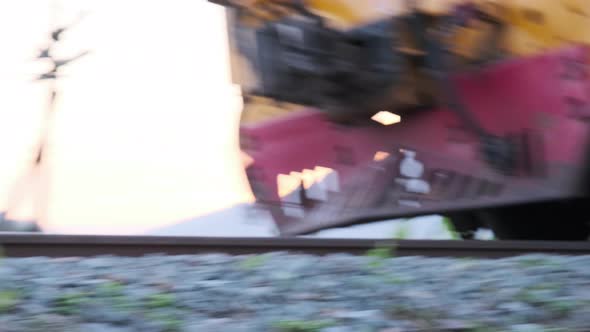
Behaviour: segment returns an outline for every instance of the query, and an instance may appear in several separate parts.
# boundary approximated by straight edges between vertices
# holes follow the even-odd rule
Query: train
[[[479,227],[492,228],[497,238],[508,240],[588,240],[589,234],[590,147],[588,134],[590,117],[590,2],[583,0],[207,0],[225,8],[232,82],[240,86],[243,102],[240,129],[240,147],[245,157],[244,167],[257,206],[270,212],[282,236],[304,235],[326,229],[389,219],[435,214],[446,216],[464,239],[470,239]]]

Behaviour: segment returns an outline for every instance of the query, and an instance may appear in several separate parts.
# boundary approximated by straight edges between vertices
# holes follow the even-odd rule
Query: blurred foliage
[[[384,260],[388,259],[393,257],[395,251],[393,247],[378,247],[367,251],[366,255],[371,258],[368,264],[369,268],[377,268],[382,266]]]
[[[80,310],[80,306],[85,303],[89,302],[89,294],[85,292],[69,292],[59,296],[55,301],[55,308],[58,313],[65,315],[71,315],[76,313]]]
[[[460,240],[462,239],[459,233],[454,226],[450,218],[446,217],[443,217],[442,222],[445,228],[453,240]]]
[[[531,267],[545,265],[543,266],[556,265],[552,261],[547,258],[541,257],[523,257],[519,259],[518,260],[518,264],[522,267]]]
[[[311,321],[299,320],[283,320],[273,324],[274,328],[275,328],[282,332],[318,332],[323,329],[332,326],[334,322],[322,320]]]
[[[393,250],[389,247],[378,247],[380,248],[375,248],[368,251],[367,252],[367,256],[372,257],[378,259],[387,259],[392,257]]]
[[[121,310],[127,310],[132,309],[138,306],[135,304],[126,297],[123,289],[124,285],[121,283],[116,281],[113,281],[105,283],[99,285],[96,290],[96,295],[101,298],[105,298],[109,300],[114,307]]]
[[[404,221],[399,221],[400,225],[400,227],[394,232],[393,237],[395,239],[404,239],[408,238],[409,234],[409,230],[408,219],[404,219]]]
[[[253,270],[258,268],[264,265],[268,259],[269,258],[265,255],[254,255],[248,257],[240,262],[239,267],[240,265],[240,269],[247,270]]]
[[[161,324],[160,331],[165,332],[178,332],[182,330],[183,321],[176,316],[172,316],[168,313],[158,312],[149,312],[144,316],[148,319],[152,321],[157,322]]]
[[[110,282],[104,283],[99,285],[97,289],[97,293],[101,296],[106,297],[115,297],[122,296],[123,294],[123,286],[120,282],[112,281]]]
[[[147,300],[147,307],[153,309],[157,308],[170,307],[175,305],[176,301],[176,300],[173,294],[165,293],[160,293],[158,294],[154,294],[149,296]]]
[[[4,291],[0,291],[0,314],[8,312],[14,309],[14,308],[18,302],[20,297],[20,295],[17,291],[11,290],[2,290]]]

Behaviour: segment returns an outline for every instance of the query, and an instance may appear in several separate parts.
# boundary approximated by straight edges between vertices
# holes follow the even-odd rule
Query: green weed
[[[152,312],[148,312],[145,317],[150,320],[162,323],[162,332],[178,332],[182,330],[182,321],[176,317],[172,317],[166,314],[162,313]]]
[[[0,291],[0,313],[3,313],[11,311],[15,307],[18,302],[20,297],[18,292],[17,291],[9,290],[3,290],[5,291]]]
[[[366,255],[371,258],[368,264],[368,268],[374,269],[378,268],[383,265],[383,261],[392,257],[394,252],[394,248],[390,247],[377,247],[366,252]]]
[[[283,332],[317,332],[324,328],[334,325],[331,321],[315,321],[293,320],[283,320],[273,324],[273,327]]]
[[[159,293],[161,294],[155,294],[148,297],[147,303],[147,307],[153,309],[158,308],[169,307],[174,306],[176,301],[175,300],[174,296],[171,294]]]
[[[265,264],[268,258],[267,256],[263,255],[255,255],[247,258],[240,262],[240,268],[244,270],[252,270],[256,269]]]
[[[55,306],[58,313],[66,315],[70,315],[73,314],[79,310],[80,306],[88,301],[88,294],[81,292],[77,292],[73,293],[67,293],[62,295],[55,300]]]
[[[456,240],[460,240],[461,238],[460,234],[456,230],[450,218],[446,217],[443,217],[442,221],[445,228],[450,235],[452,239]]]

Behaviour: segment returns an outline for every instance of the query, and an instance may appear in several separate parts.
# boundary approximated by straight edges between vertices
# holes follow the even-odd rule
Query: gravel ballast
[[[0,258],[0,332],[41,331],[93,332],[164,331],[317,331],[328,332],[369,331],[390,332],[415,331],[590,331],[590,256],[563,256],[529,255],[505,259],[487,260],[408,257],[390,258],[385,250],[376,250],[365,256],[355,256],[340,254],[325,256],[296,255],[284,253],[242,256],[217,254],[186,256],[151,255],[138,258],[106,256],[87,258]]]

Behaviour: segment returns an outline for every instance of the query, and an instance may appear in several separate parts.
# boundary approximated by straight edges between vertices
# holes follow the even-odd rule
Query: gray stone
[[[108,323],[116,325],[122,325],[128,323],[132,320],[133,313],[131,311],[113,307],[106,303],[101,303],[94,302],[83,306],[80,311],[79,315],[86,320],[90,322],[95,322]]]
[[[524,303],[520,302],[509,302],[507,303],[503,303],[497,306],[497,308],[504,311],[509,313],[512,312],[521,312],[527,310],[531,308],[530,306]]]
[[[241,293],[245,296],[255,298],[259,298],[272,297],[273,293],[275,292],[275,288],[274,287],[264,286],[254,286],[256,287],[252,287],[245,289],[243,289]]]
[[[323,328],[321,331],[322,332],[355,332],[360,331],[352,327],[342,326],[336,326],[332,327]]]
[[[113,265],[114,265],[115,260],[113,257],[107,256],[101,256],[97,257],[93,257],[87,258],[79,262],[80,267],[87,267],[93,269],[109,268]]]
[[[366,321],[375,320],[381,320],[385,319],[385,318],[382,312],[378,310],[365,310],[363,311],[343,311],[335,312],[332,316],[336,318],[344,319],[361,320],[368,320]]]
[[[44,306],[51,306],[55,300],[61,294],[60,290],[54,287],[46,286],[35,288],[29,291],[30,296],[38,303]]]
[[[198,281],[193,284],[193,287],[198,288],[221,288],[227,285],[232,283],[231,281],[223,280],[201,280],[203,281]]]
[[[85,332],[131,332],[135,331],[130,328],[110,325],[109,324],[91,323],[85,323],[87,324],[82,324],[79,326],[79,330]]]
[[[45,332],[58,332],[65,331],[76,325],[75,322],[70,318],[59,315],[51,314],[42,314],[35,316],[31,319],[21,323],[26,326],[26,331]]]
[[[515,332],[545,332],[546,330],[544,326],[535,324],[518,324],[510,327],[510,331]]]
[[[440,320],[437,320],[437,326],[438,326],[442,329],[452,331],[462,331],[469,330],[475,328],[475,325],[469,321],[456,319],[444,319]]]
[[[222,318],[218,319],[209,319],[202,321],[190,323],[183,328],[183,332],[191,332],[214,331],[223,331],[231,323],[231,319],[225,319]]]
[[[267,254],[263,264],[251,270],[240,265],[244,258],[225,255],[188,255],[172,257],[157,255],[135,258],[103,256],[87,259],[10,258],[0,261],[0,283],[19,293],[19,304],[9,312],[0,315],[0,330],[49,332],[56,331],[84,332],[88,330],[160,332],[172,327],[187,331],[267,331],[273,322],[284,320],[310,321],[328,319],[335,323],[323,331],[419,331],[426,321],[448,329],[468,329],[471,321],[506,331],[524,332],[540,327],[531,322],[551,322],[552,326],[584,330],[589,328],[590,303],[587,281],[590,276],[589,257],[534,256],[530,257],[482,261],[404,257],[383,260],[378,269],[369,265],[372,258],[360,256],[336,255],[321,257],[283,253]],[[86,292],[91,295],[90,301],[74,302],[75,308],[67,310],[72,316],[54,315],[57,299]],[[114,280],[125,281],[124,285],[111,293],[101,288]],[[162,302],[147,307],[148,299],[156,294]],[[167,296],[174,300],[168,304]]]
[[[32,302],[27,302],[25,303],[20,305],[20,310],[29,315],[35,315],[46,314],[50,312],[49,308],[45,306],[38,303]]]

